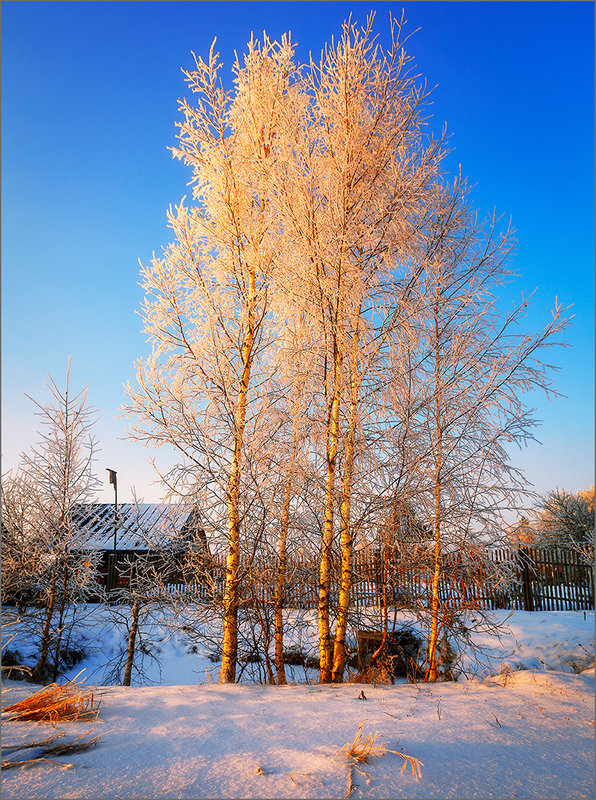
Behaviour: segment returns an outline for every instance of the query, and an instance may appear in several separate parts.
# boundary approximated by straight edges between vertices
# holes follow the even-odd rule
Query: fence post
[[[113,552],[108,552],[107,555],[108,564],[107,575],[107,590],[109,594],[115,587],[115,560]]]
[[[522,597],[523,597],[524,610],[529,611],[534,611],[535,609],[531,581],[530,570],[531,568],[529,551],[525,548],[520,548],[518,555],[518,563],[521,567]]]

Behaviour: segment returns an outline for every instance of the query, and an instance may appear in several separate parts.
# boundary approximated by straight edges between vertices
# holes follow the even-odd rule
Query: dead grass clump
[[[383,654],[375,658],[373,657],[368,665],[361,671],[350,677],[349,683],[367,683],[377,685],[388,685],[392,683],[393,671],[393,665],[391,657]]]
[[[90,731],[68,741],[54,743],[56,739],[61,738],[65,732],[60,732],[43,740],[19,745],[6,746],[1,749],[10,752],[34,749],[29,758],[22,759],[21,755],[16,757],[2,760],[2,769],[29,766],[39,762],[49,762],[65,768],[71,768],[73,764],[62,762],[54,761],[55,757],[67,755],[87,750],[96,746],[101,736],[88,738]]]
[[[21,664],[21,657],[18,651],[9,649],[8,645],[16,638],[17,634],[15,633],[0,645],[1,661],[0,671],[5,672],[8,679],[18,679],[31,676],[31,669]],[[16,623],[13,621],[2,625],[3,632]],[[2,693],[9,690],[2,686]]]
[[[11,720],[26,721],[48,721],[53,724],[69,721],[94,719],[97,715],[100,703],[95,701],[94,693],[89,689],[84,689],[74,680],[63,685],[51,684],[32,695],[3,709],[2,716]]]
[[[21,750],[41,747],[45,747],[55,741],[56,739],[61,738],[65,735],[65,731],[59,731],[41,740],[36,740],[26,743],[10,745],[1,744],[2,753],[10,753]]]
[[[391,750],[384,744],[379,745],[375,745],[378,732],[374,734],[370,734],[364,739],[362,733],[364,722],[363,720],[358,727],[353,740],[351,744],[347,744],[339,751],[337,755],[345,751],[348,761],[357,767],[359,771],[366,775],[370,778],[370,775],[359,769],[358,764],[363,763],[367,763],[371,757],[379,757],[387,753],[392,753],[402,757],[403,763],[400,773],[404,771],[407,765],[411,766],[412,774],[417,781],[421,774],[420,767],[424,765],[416,758],[409,756],[402,752]]]

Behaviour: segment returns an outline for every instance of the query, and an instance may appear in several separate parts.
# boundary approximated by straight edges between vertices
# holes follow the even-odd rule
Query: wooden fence
[[[514,574],[507,586],[507,608],[531,611],[574,610],[586,610],[594,608],[594,569],[575,552],[555,549],[523,548],[513,555]],[[497,565],[512,563],[512,552],[507,550],[497,550],[491,555]]]
[[[594,570],[574,552],[525,548],[516,551],[507,549],[495,550],[472,557],[463,563],[461,557],[445,557],[439,585],[439,598],[444,609],[504,609],[534,611],[573,610],[594,609]],[[422,558],[415,563],[383,557],[378,551],[367,550],[354,553],[354,578],[351,593],[351,605],[357,607],[381,606],[386,599],[387,605],[429,607],[432,583],[432,564]],[[316,609],[318,601],[318,564],[314,560],[296,559],[288,563],[284,602],[286,608]],[[240,582],[242,601],[245,605],[269,605],[273,603],[275,587],[275,563],[254,561],[241,567]],[[221,557],[213,557],[203,580],[192,582],[170,582],[166,589],[168,593],[190,595],[198,601],[222,600],[225,580],[225,560]],[[339,565],[334,562],[331,571],[331,603],[336,604],[339,592]]]

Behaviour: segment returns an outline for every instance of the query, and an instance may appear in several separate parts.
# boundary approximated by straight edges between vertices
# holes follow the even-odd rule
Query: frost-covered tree
[[[213,509],[215,519],[222,507],[228,507],[225,531],[227,558],[224,610],[223,656],[219,681],[234,681],[238,638],[237,627],[241,529],[246,522],[241,509],[247,441],[254,442],[262,412],[254,387],[263,387],[269,379],[276,344],[275,275],[280,253],[280,224],[269,190],[268,176],[275,161],[285,159],[292,130],[290,123],[300,100],[291,79],[294,74],[291,41],[284,37],[280,45],[264,37],[262,45],[251,39],[243,64],[234,63],[235,89],[226,92],[218,76],[220,64],[212,46],[208,61],[196,58],[196,68],[184,74],[196,97],[195,105],[182,100],[179,144],[173,153],[191,167],[194,185],[192,206],[181,205],[168,214],[175,241],[142,272],[146,298],[143,308],[144,330],[152,342],[153,354],[138,363],[138,389],[130,390],[131,408],[139,420],[131,435],[153,446],[172,445],[182,458],[179,466],[166,479],[173,490],[185,495],[191,488],[201,506]]]
[[[383,326],[382,303],[375,297],[395,266],[395,257],[409,245],[423,214],[424,198],[440,160],[440,145],[423,141],[419,111],[425,97],[408,74],[397,22],[392,23],[393,44],[386,55],[374,42],[371,17],[362,33],[346,22],[341,37],[301,79],[294,67],[291,42],[250,41],[243,65],[235,63],[235,90],[227,93],[217,79],[219,64],[212,50],[208,63],[198,60],[186,79],[200,98],[194,108],[184,100],[179,149],[174,152],[193,168],[195,206],[180,205],[169,217],[176,241],[143,272],[147,298],[143,310],[146,331],[153,343],[153,355],[139,364],[139,390],[131,390],[132,408],[140,420],[132,434],[148,443],[172,445],[182,453],[194,481],[200,472],[203,489],[228,505],[228,558],[221,681],[234,680],[240,534],[242,470],[257,442],[258,431],[266,428],[267,405],[263,388],[275,372],[276,336],[285,319],[306,316],[310,341],[319,340],[317,375],[320,404],[320,441],[325,442],[325,482],[319,622],[323,681],[331,680],[333,645],[329,623],[329,554],[335,536],[336,472],[339,447],[345,443],[341,528],[344,575],[338,627],[336,676],[343,676],[345,630],[351,570],[350,493],[358,401],[363,379],[361,349],[376,325]],[[178,491],[188,474],[182,467],[167,477]],[[341,409],[344,401],[351,405],[346,431],[342,430]]]
[[[285,595],[290,576],[288,572],[288,555],[295,551],[297,542],[297,510],[300,505],[300,498],[307,494],[306,483],[310,472],[307,455],[309,443],[310,423],[307,412],[312,392],[312,348],[306,340],[307,333],[300,317],[298,313],[290,318],[280,332],[279,368],[275,380],[270,383],[269,391],[274,393],[270,423],[272,427],[268,461],[262,468],[275,477],[266,501],[270,518],[270,529],[264,541],[276,550],[268,556],[276,563],[273,592],[276,683],[282,685],[286,683],[284,663],[284,618]]]
[[[396,293],[409,270],[406,258],[415,242],[442,155],[441,142],[428,141],[422,133],[421,109],[426,96],[412,77],[401,37],[401,24],[391,20],[391,46],[384,53],[373,33],[373,14],[362,29],[347,21],[337,42],[325,48],[318,62],[311,61],[304,83],[309,102],[291,160],[276,165],[276,190],[284,225],[285,250],[293,254],[294,262],[287,271],[301,295],[293,300],[302,304],[319,345],[315,369],[318,385],[318,407],[311,412],[319,421],[319,441],[323,447],[324,488],[318,619],[321,682],[342,681],[346,662],[345,637],[352,579],[353,539],[351,502],[356,454],[356,437],[363,395],[368,391],[367,374],[389,330],[400,318]],[[330,621],[331,550],[338,539],[341,551],[341,583],[334,636]]]
[[[391,43],[384,52],[372,32],[372,14],[362,29],[347,20],[337,41],[326,47],[318,61],[296,68],[291,41],[250,40],[243,62],[235,61],[233,89],[224,89],[215,50],[185,75],[196,102],[181,101],[180,143],[173,153],[192,168],[193,203],[169,211],[174,241],[142,271],[146,297],[141,313],[153,353],[138,363],[138,388],[129,388],[130,412],[137,417],[131,435],[151,446],[172,446],[179,454],[179,464],[163,478],[173,493],[190,494],[227,554],[220,682],[235,681],[241,580],[250,582],[258,554],[275,554],[274,605],[277,681],[283,682],[283,599],[288,547],[299,536],[318,539],[318,627],[321,682],[344,680],[355,540],[394,519],[396,503],[412,504],[424,526],[433,525],[435,566],[440,573],[442,543],[456,530],[461,539],[485,529],[523,484],[507,460],[505,446],[529,437],[532,423],[518,397],[529,389],[550,387],[537,353],[562,325],[560,317],[534,337],[514,332],[525,305],[503,317],[494,308],[494,290],[503,279],[511,239],[478,224],[466,206],[462,184],[446,190],[440,170],[444,142],[425,136],[422,112],[428,95],[411,71],[399,21],[391,20]],[[440,628],[434,579],[430,663]],[[330,600],[334,560],[341,576],[336,608]]]
[[[91,431],[96,413],[88,404],[88,387],[77,393],[70,391],[70,358],[64,390],[49,376],[47,383],[51,398],[44,404],[30,398],[36,405],[42,426],[39,443],[21,456],[18,473],[3,491],[3,509],[8,508],[7,497],[18,487],[18,513],[10,513],[4,522],[18,539],[28,563],[35,561],[32,570],[25,570],[23,580],[34,592],[36,601],[41,604],[40,630],[34,632],[39,638],[39,657],[32,674],[34,680],[50,676],[55,681],[60,667],[61,649],[66,638],[67,620],[72,620],[77,600],[84,596],[93,584],[94,565],[90,556],[83,553],[86,534],[74,520],[74,512],[78,506],[91,500],[98,486],[93,464],[96,447]]]
[[[173,540],[168,543],[167,521],[162,523],[167,529],[161,533],[166,545],[160,548],[155,546],[154,542],[144,542],[150,549],[126,558],[118,565],[123,584],[111,590],[105,598],[106,608],[115,625],[123,625],[126,631],[126,652],[119,654],[111,665],[107,675],[122,681],[122,685],[130,687],[133,669],[142,676],[143,668],[139,663],[138,654],[154,656],[147,641],[150,628],[160,621],[165,620],[170,607],[172,598],[167,588],[168,581],[177,573],[176,553],[172,551]],[[157,531],[152,531],[154,538]]]
[[[17,470],[9,471],[2,476],[1,489],[1,529],[2,533],[1,546],[1,587],[3,604],[15,604],[20,610],[35,601],[37,585],[41,563],[42,539],[32,521],[37,519],[37,509],[33,507],[34,493],[29,474],[21,466]]]
[[[504,524],[503,513],[520,504],[528,488],[524,478],[510,461],[510,448],[532,439],[535,421],[524,403],[524,394],[537,390],[553,394],[552,369],[542,361],[544,351],[556,343],[556,337],[569,324],[558,304],[550,321],[538,333],[524,333],[522,325],[528,303],[527,299],[507,314],[497,307],[498,288],[509,278],[508,262],[515,242],[510,230],[499,233],[494,218],[480,224],[468,205],[465,182],[458,180],[446,191],[427,230],[420,289],[426,306],[417,319],[415,383],[418,407],[412,427],[412,446],[419,455],[418,469],[427,477],[427,484],[416,500],[433,530],[433,571],[431,587],[427,677],[432,681],[438,678],[437,654],[439,635],[450,614],[443,614],[439,586],[450,551],[449,568],[469,562],[468,551],[478,558],[478,541],[487,543]]]
[[[581,490],[575,493],[560,489],[556,489],[546,494],[539,507],[532,528],[538,544],[572,550],[580,554],[591,565],[594,559],[595,527],[594,485],[587,490]]]

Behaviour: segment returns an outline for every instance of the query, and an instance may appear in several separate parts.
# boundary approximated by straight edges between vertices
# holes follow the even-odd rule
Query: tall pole
[[[112,578],[109,582],[109,589],[114,588],[116,583],[116,558],[117,536],[117,510],[118,506],[117,501],[117,471],[107,468],[106,468],[109,473],[109,483],[114,485],[115,498],[114,503],[114,522],[113,545],[112,572]]]

